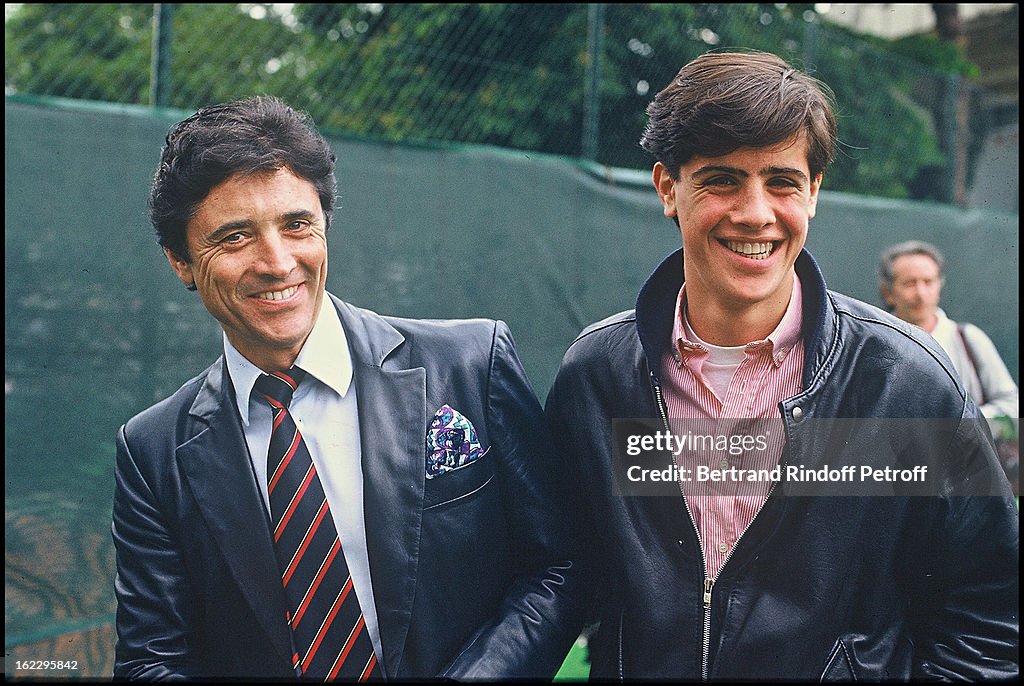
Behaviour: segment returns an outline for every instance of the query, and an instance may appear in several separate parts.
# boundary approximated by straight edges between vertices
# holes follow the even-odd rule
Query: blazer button
[[[791,412],[794,419],[799,420],[803,418],[804,412],[800,406],[794,406]]]

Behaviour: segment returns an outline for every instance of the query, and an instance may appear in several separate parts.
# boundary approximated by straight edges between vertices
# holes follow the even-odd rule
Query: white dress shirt
[[[374,649],[380,663],[382,654],[368,561],[364,520],[360,434],[352,363],[344,330],[336,309],[325,295],[316,323],[294,363],[308,374],[294,394],[289,410],[308,448],[325,492]],[[253,397],[252,390],[262,372],[238,351],[224,335],[224,347],[228,370],[234,387],[244,433],[255,474],[268,512],[270,505],[267,483],[267,456],[270,442],[272,418],[271,407],[258,396]]]

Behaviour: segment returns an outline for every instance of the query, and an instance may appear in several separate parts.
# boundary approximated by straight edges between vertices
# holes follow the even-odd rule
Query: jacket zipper
[[[754,516],[747,528],[741,533],[724,559],[719,569],[718,575],[713,579],[705,577],[704,584],[703,604],[704,612],[704,625],[701,680],[708,682],[710,641],[712,608],[711,604],[712,590],[718,576],[720,576],[725,566],[731,558],[740,541],[763,509],[764,505],[762,506]],[[773,482],[766,497],[765,502],[773,493],[775,486],[775,482]],[[703,549],[701,545],[702,561],[703,563]]]
[[[698,550],[700,554],[703,583],[703,618],[701,672],[701,682],[708,682],[712,608],[711,604],[712,592],[717,576],[713,579],[706,576],[707,567],[699,530],[684,495],[683,502],[698,540]],[[650,376],[659,411],[665,427],[666,431],[671,432],[665,403],[659,381],[652,371]],[[763,509],[763,504],[746,529],[738,538],[723,561],[718,573],[719,577],[722,570],[731,558],[741,539]],[[623,622],[620,618],[620,679],[623,673],[622,664],[621,626]],[[773,482],[766,497],[765,503],[774,491],[775,483]]]
[[[623,607],[620,612],[620,618],[618,630],[618,645],[619,649],[618,660],[618,665],[619,681],[624,683],[623,647],[622,642],[625,607]]]
[[[711,592],[714,580],[706,577],[705,572],[707,568],[700,533],[686,498],[681,492],[681,497],[698,542],[698,550],[701,561],[701,569],[704,587],[701,669],[701,681],[707,681],[710,639],[711,611]],[[658,407],[666,431],[671,433],[667,410],[659,380],[652,371],[650,376]]]
[[[710,578],[704,577],[704,583],[703,606],[703,635],[702,648],[701,671],[701,681],[704,682],[708,681],[711,620],[712,616],[711,605],[712,590],[715,580]]]

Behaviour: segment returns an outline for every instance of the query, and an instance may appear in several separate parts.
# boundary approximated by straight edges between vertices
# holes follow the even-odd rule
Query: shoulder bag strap
[[[964,347],[976,378],[978,379],[982,394],[982,405],[987,402],[984,385],[981,379],[976,359],[972,348],[964,331],[964,325],[957,321],[956,328]]]

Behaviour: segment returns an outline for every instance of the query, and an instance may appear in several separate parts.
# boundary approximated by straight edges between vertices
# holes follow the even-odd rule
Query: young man
[[[170,129],[149,199],[152,220],[172,269],[194,291],[224,330],[224,355],[171,396],[128,421],[118,434],[112,535],[116,546],[117,647],[114,677],[135,679],[194,678],[341,680],[452,678],[551,678],[581,627],[576,615],[578,575],[560,496],[557,459],[543,430],[544,420],[504,324],[486,320],[433,322],[383,317],[327,294],[327,234],[335,196],[334,153],[306,117],[273,98],[260,97],[205,108]]]
[[[1018,671],[1017,509],[1001,474],[982,416],[933,342],[893,316],[827,289],[820,271],[803,244],[836,143],[836,124],[827,87],[768,53],[705,53],[685,66],[648,108],[649,122],[640,144],[656,158],[652,178],[664,212],[681,231],[682,249],[665,259],[643,286],[634,309],[589,326],[569,347],[548,398],[547,415],[560,449],[573,458],[590,522],[587,549],[599,571],[593,615],[601,624],[591,643],[592,677],[628,679],[805,680],[969,679],[1014,678]]]

